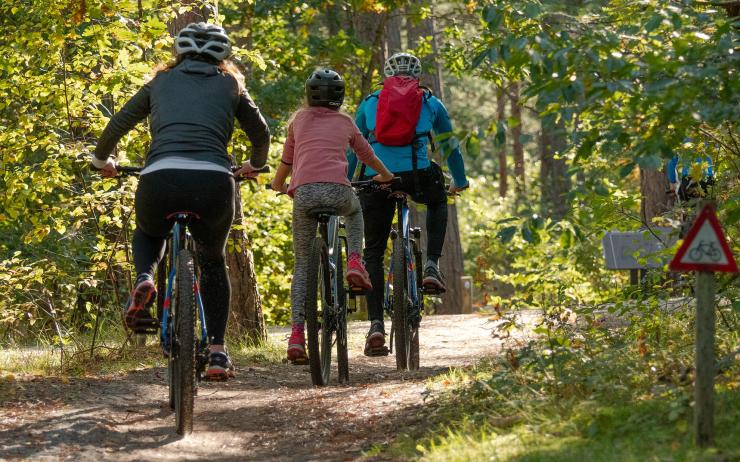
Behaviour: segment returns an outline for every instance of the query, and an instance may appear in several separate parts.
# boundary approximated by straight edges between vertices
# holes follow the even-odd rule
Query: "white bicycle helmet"
[[[415,56],[408,53],[395,53],[386,60],[384,67],[384,73],[386,77],[390,77],[398,75],[408,75],[417,78],[421,75],[422,69],[420,60]]]
[[[192,23],[183,28],[178,34],[175,40],[175,50],[178,56],[192,53],[195,54],[206,55],[218,61],[226,59],[231,54],[231,45],[228,37],[224,29],[220,26],[203,22],[198,23]]]

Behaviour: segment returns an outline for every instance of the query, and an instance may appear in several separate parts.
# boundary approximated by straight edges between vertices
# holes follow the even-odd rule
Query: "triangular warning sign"
[[[668,266],[671,271],[697,271],[720,272],[738,272],[738,267],[726,240],[720,224],[712,206],[708,204],[704,206],[685,238],[681,246]]]

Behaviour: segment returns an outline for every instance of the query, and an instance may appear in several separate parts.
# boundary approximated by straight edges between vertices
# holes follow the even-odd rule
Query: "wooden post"
[[[712,445],[714,440],[714,392],[713,388],[715,371],[714,356],[715,309],[714,304],[714,272],[701,271],[697,272],[696,287],[697,310],[696,315],[696,344],[695,367],[696,372],[694,418],[697,445],[702,448]]]

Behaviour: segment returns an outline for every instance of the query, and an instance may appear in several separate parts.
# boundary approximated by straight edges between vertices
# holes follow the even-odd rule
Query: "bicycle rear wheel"
[[[410,329],[410,348],[408,364],[408,370],[418,370],[419,368],[420,357],[419,346],[419,328],[415,327]]]
[[[337,308],[336,317],[334,324],[336,331],[337,365],[338,367],[338,378],[340,383],[347,383],[349,379],[348,352],[347,313],[347,297],[345,287],[343,262],[342,241],[338,240],[335,249],[336,272],[335,276],[336,292],[336,299],[334,302]]]
[[[192,433],[195,389],[197,385],[195,376],[196,344],[195,334],[196,322],[196,314],[194,288],[195,277],[193,255],[189,250],[181,250],[177,257],[177,270],[175,286],[174,315],[173,321],[174,329],[172,333],[173,343],[170,353],[170,364],[172,370],[170,386],[173,390],[177,432],[182,435]]]
[[[316,237],[312,243],[309,257],[307,275],[307,289],[305,305],[305,314],[308,354],[312,383],[318,386],[328,385],[330,374],[331,352],[331,331],[328,327],[330,323],[328,318],[329,310],[326,301],[327,294],[330,294],[330,285],[325,282],[329,280],[327,253],[327,247],[322,238]],[[321,307],[322,320],[319,319],[319,307]]]
[[[393,326],[395,354],[397,370],[407,370],[409,362],[409,354],[411,350],[411,336],[408,320],[407,262],[405,240],[399,235],[393,241],[393,252],[392,256],[393,274],[393,289],[392,302],[393,316],[392,320]]]

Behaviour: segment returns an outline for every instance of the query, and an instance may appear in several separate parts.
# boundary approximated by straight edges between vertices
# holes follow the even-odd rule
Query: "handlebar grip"
[[[143,169],[143,167],[139,166],[124,166],[116,165],[116,169],[119,173],[130,174],[140,173]]]
[[[268,173],[272,170],[271,169],[269,165],[265,165],[259,169],[255,170],[255,172],[260,173]],[[239,170],[242,166],[232,166],[231,169],[232,173],[234,173]]]

